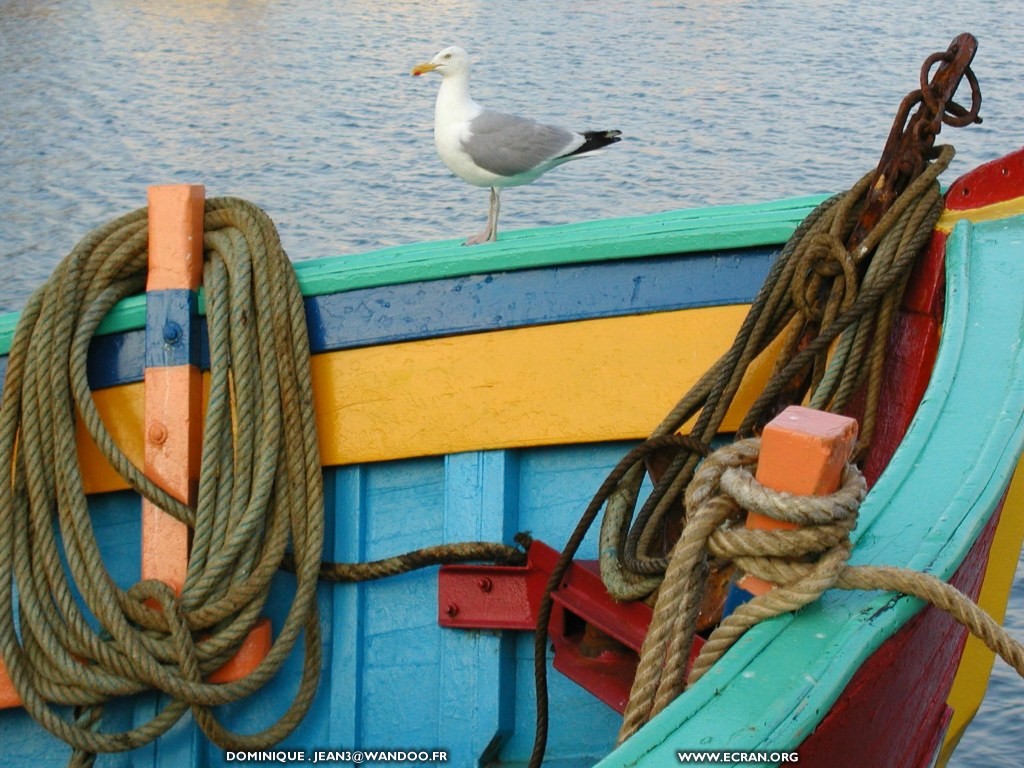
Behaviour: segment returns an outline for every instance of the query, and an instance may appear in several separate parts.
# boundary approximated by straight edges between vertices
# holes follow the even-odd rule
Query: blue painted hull
[[[430,755],[421,764],[525,765],[534,742],[533,638],[527,633],[446,630],[438,626],[437,571],[428,569],[375,582],[317,587],[324,650],[320,683],[309,715],[276,750],[311,763],[319,750],[356,762],[346,753],[384,751]],[[1010,302],[980,306],[1002,284],[1023,279],[1006,250],[1024,230],[1019,216],[1004,231],[961,234],[964,250],[982,254],[969,277],[966,257],[953,262],[946,346],[937,381],[900,457],[869,497],[855,560],[925,568],[948,578],[971,550],[1002,496],[1024,442],[1024,361],[1006,339],[1019,341],[1020,313],[1012,316]],[[546,766],[669,765],[677,749],[692,747],[796,750],[834,703],[866,657],[912,618],[921,605],[883,595],[829,595],[822,605],[760,625],[705,678],[622,748],[614,749],[621,716],[557,672],[549,673],[552,706]],[[506,271],[499,270],[310,295],[306,305],[313,352],[357,349],[409,341],[749,302],[767,269],[776,240],[764,241],[676,255],[667,247],[652,255]],[[558,547],[629,442],[564,440],[565,444],[466,451],[324,467],[326,561],[364,562],[444,542],[509,541],[521,530]],[[139,497],[126,491],[92,496],[93,522],[110,575],[125,589],[138,579],[140,552]],[[98,766],[208,766],[282,763],[273,754],[245,761],[210,744],[189,716],[147,748],[98,756]],[[257,695],[215,711],[223,725],[245,734],[261,730],[284,712],[295,694],[302,667],[301,650],[296,650],[277,676]],[[0,765],[65,765],[70,750],[17,709],[0,710]],[[94,391],[140,380],[144,355],[141,332],[131,330],[95,339],[89,373]],[[108,703],[101,728],[106,732],[127,730],[151,718],[163,703],[156,693]],[[994,394],[983,417],[958,417],[969,393],[978,394],[978,378],[966,378],[979,359],[999,362],[1004,390]],[[919,529],[921,541],[905,542],[906,511],[930,489],[946,517]],[[279,627],[290,603],[293,578],[278,572],[265,613]],[[956,475],[946,445],[952,432],[968,438],[979,464]],[[977,322],[989,323],[1000,345],[986,350],[971,330]],[[596,529],[584,542],[577,556],[589,560],[597,556]],[[811,671],[777,675],[796,656]],[[935,462],[935,477],[915,469]]]

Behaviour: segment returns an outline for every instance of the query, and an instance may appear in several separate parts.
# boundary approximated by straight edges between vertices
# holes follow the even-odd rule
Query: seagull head
[[[415,77],[431,71],[437,71],[443,76],[468,71],[470,62],[468,55],[465,50],[457,46],[451,46],[440,51],[429,61],[418,65],[413,68],[411,74]]]

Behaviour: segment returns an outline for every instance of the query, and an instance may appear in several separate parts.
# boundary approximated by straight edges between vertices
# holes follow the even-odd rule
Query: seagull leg
[[[464,245],[473,245],[488,242],[496,241],[497,237],[497,227],[498,217],[500,210],[500,190],[496,187],[490,188],[490,201],[487,225],[485,229],[480,233],[469,238],[464,243]]]

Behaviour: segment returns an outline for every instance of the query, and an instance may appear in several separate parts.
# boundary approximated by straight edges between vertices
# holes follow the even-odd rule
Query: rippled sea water
[[[267,209],[277,224],[294,261],[476,232],[486,216],[487,193],[452,178],[434,154],[431,130],[437,78],[410,78],[409,68],[448,44],[460,44],[474,56],[474,95],[482,104],[580,128],[618,128],[626,138],[602,156],[567,165],[531,185],[503,194],[502,226],[507,229],[841,190],[874,166],[901,98],[916,85],[922,60],[965,30],[980,39],[974,68],[982,85],[984,125],[942,133],[959,151],[944,180],[1024,145],[1024,30],[1018,8],[977,0],[941,2],[652,2],[408,0],[404,3],[243,0],[0,0],[0,312],[16,311],[87,230],[144,203],[148,184],[176,182],[204,183],[209,196],[240,195]],[[1019,766],[1024,748],[1024,683],[998,661],[989,696],[951,764],[957,766]],[[1024,581],[1017,577],[1006,626],[1024,640]]]

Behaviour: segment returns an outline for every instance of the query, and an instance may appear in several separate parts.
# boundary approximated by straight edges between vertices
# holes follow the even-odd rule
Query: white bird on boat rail
[[[472,100],[469,92],[470,60],[465,50],[454,45],[441,51],[429,61],[413,68],[412,75],[417,76],[434,70],[443,77],[436,101],[434,135],[436,149],[443,162],[456,176],[473,185],[491,188],[487,227],[484,231],[466,240],[465,245],[496,241],[501,188],[530,183],[547,171],[570,160],[589,155],[610,144],[620,141],[621,132],[617,130],[578,132],[510,114],[485,109]]]

